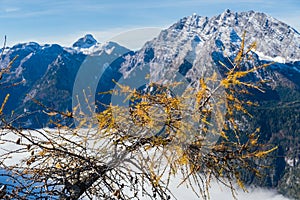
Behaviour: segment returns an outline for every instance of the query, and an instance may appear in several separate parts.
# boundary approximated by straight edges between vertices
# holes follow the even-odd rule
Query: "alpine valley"
[[[254,82],[262,79],[266,80],[263,86],[265,93],[254,90],[250,100],[258,102],[258,106],[250,108],[250,113],[255,117],[242,121],[243,131],[248,132],[258,127],[261,129],[260,142],[277,145],[278,149],[260,163],[271,167],[262,169],[264,176],[259,178],[248,172],[244,172],[244,179],[247,184],[277,189],[281,194],[291,198],[300,199],[300,53],[300,34],[290,26],[263,13],[251,11],[238,13],[227,10],[221,14],[210,18],[199,16],[195,14],[183,18],[163,31],[154,39],[145,43],[143,47],[136,51],[132,51],[114,42],[99,43],[89,34],[75,42],[72,47],[65,47],[55,44],[49,44],[41,45],[34,42],[19,44],[4,49],[1,59],[0,67],[4,69],[14,57],[18,56],[12,65],[11,73],[3,75],[0,96],[1,103],[9,92],[10,97],[3,110],[12,123],[23,128],[38,128],[54,126],[53,121],[60,120],[60,116],[49,116],[50,108],[56,111],[67,112],[72,112],[75,81],[84,81],[94,85],[91,89],[97,101],[109,103],[110,96],[98,94],[102,91],[107,91],[115,87],[115,81],[136,76],[136,71],[141,71],[146,65],[153,74],[153,78],[158,79],[171,73],[178,74],[184,78],[189,86],[195,86],[200,78],[206,73],[210,74],[212,70],[220,69],[220,75],[222,73],[220,61],[230,67],[234,58],[239,50],[244,32],[246,33],[245,40],[246,46],[256,41],[257,47],[251,52],[253,63],[245,63],[245,67],[269,63],[273,63],[268,67],[246,78]],[[88,66],[93,66],[93,68],[85,70],[84,80],[78,80],[78,72]],[[74,122],[66,120],[61,122],[67,124]],[[100,103],[96,110],[103,110]]]

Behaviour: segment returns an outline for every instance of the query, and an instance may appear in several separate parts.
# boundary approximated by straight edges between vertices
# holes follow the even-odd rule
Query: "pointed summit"
[[[97,42],[97,40],[90,34],[86,34],[85,36],[77,40],[72,46],[73,47],[84,48],[88,48],[96,44]]]
[[[223,12],[227,13],[231,13],[231,10],[229,9],[227,9]]]

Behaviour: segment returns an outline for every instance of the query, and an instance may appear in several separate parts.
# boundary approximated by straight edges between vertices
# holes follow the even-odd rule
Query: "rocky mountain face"
[[[210,76],[213,71],[217,71],[222,77],[222,67],[219,62],[225,63],[228,67],[232,67],[232,63],[228,60],[233,60],[239,50],[243,33],[246,32],[245,41],[246,46],[256,41],[257,47],[251,54],[255,60],[251,63],[245,63],[245,67],[275,62],[269,67],[248,78],[253,81],[263,79],[268,81],[263,86],[265,92],[252,91],[254,96],[246,97],[258,102],[259,106],[250,110],[254,117],[243,122],[246,132],[256,127],[261,127],[260,142],[277,145],[279,149],[259,164],[270,166],[263,169],[264,178],[256,178],[248,172],[244,173],[244,178],[247,183],[273,188],[277,188],[282,193],[290,197],[299,198],[300,176],[299,172],[300,164],[300,114],[300,34],[293,28],[263,13],[249,12],[235,13],[228,10],[217,16],[210,18],[193,15],[182,19],[167,29],[162,31],[158,37],[145,44],[142,49],[126,60],[120,70],[125,77],[133,77],[135,72],[144,68],[149,68],[152,80],[157,81],[162,77],[166,77],[166,80],[177,80],[178,75],[184,78],[189,85],[195,86],[199,77]]]
[[[245,63],[245,67],[267,63],[276,62],[269,67],[260,71],[248,78],[254,81],[262,79],[268,80],[263,86],[266,93],[254,92],[251,98],[259,103],[259,107],[251,108],[250,112],[256,117],[244,121],[246,131],[259,127],[261,128],[260,143],[271,143],[278,146],[278,150],[260,164],[271,166],[264,169],[265,175],[261,178],[254,178],[253,174],[246,173],[244,178],[247,183],[278,189],[282,194],[299,199],[300,175],[300,138],[300,34],[293,28],[265,14],[251,11],[238,13],[227,10],[223,13],[211,18],[194,15],[184,18],[160,33],[158,37],[146,43],[140,50],[133,52],[115,43],[110,42],[100,45],[91,35],[87,35],[74,43],[72,47],[62,47],[58,45],[41,45],[32,42],[24,44],[19,44],[6,49],[2,57],[1,67],[5,67],[14,56],[19,56],[14,63],[10,74],[5,75],[4,79],[7,86],[13,83],[19,83],[13,87],[5,87],[0,95],[0,101],[4,99],[6,93],[10,93],[11,97],[5,108],[8,116],[14,110],[13,117],[18,116],[16,123],[23,127],[39,128],[49,126],[49,115],[45,114],[45,109],[31,100],[31,98],[36,99],[46,106],[63,112],[72,110],[72,94],[74,97],[74,85],[78,92],[87,89],[85,86],[94,85],[90,88],[95,96],[98,111],[103,110],[102,103],[109,103],[112,96],[98,93],[114,88],[115,84],[113,80],[137,87],[145,84],[144,75],[150,74],[151,80],[164,82],[173,81],[184,81],[188,87],[196,86],[200,77],[209,76],[216,71],[221,78],[223,72],[220,61],[231,67],[232,62],[239,49],[245,31],[245,44],[249,45],[253,42],[257,42],[257,48],[250,53],[255,60],[251,63]],[[84,87],[78,86],[76,80],[80,83],[86,83]],[[82,69],[86,69],[83,76],[78,78],[78,74],[82,74]]]
[[[109,42],[102,44],[98,43],[91,35],[86,35],[74,43],[72,47],[62,47],[56,44],[50,45],[41,45],[32,42],[23,44],[16,45],[10,48],[6,48],[2,57],[1,68],[6,67],[11,60],[17,56],[16,61],[12,63],[11,73],[4,75],[2,80],[3,84],[2,91],[0,95],[1,103],[9,92],[10,97],[5,107],[5,113],[9,116],[15,125],[25,128],[40,128],[54,125],[49,123],[50,118],[47,112],[54,110],[63,112],[72,111],[72,98],[73,88],[77,73],[81,66],[86,67],[91,67],[85,70],[90,72],[83,81],[88,82],[94,81],[95,73],[95,69],[105,69],[110,61],[123,56],[122,55],[131,51],[113,42]],[[84,65],[85,61],[90,64]],[[61,123],[72,123],[71,121]],[[87,90],[89,88],[80,88]]]

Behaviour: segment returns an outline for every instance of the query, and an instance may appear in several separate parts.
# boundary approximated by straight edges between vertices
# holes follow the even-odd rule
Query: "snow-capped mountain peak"
[[[300,60],[300,34],[294,29],[288,25],[266,14],[254,11],[242,12],[234,12],[228,9],[216,16],[210,18],[200,16],[196,14],[183,18],[161,33],[158,38],[150,42],[156,48],[169,42],[169,45],[173,45],[173,50],[175,45],[179,47],[188,42],[196,39],[201,46],[208,48],[210,52],[220,49],[229,56],[235,54],[241,41],[244,32],[246,31],[245,44],[248,45],[256,41],[257,45],[256,51],[261,53],[256,54],[259,56],[264,55],[261,59],[271,58],[267,60],[275,60],[272,58],[285,58],[286,63],[298,61]]]
[[[89,48],[94,45],[97,44],[97,40],[90,34],[86,34],[85,36],[77,40],[72,46],[74,48]]]

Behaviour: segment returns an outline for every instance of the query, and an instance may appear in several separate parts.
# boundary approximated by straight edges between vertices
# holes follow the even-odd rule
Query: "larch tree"
[[[229,67],[221,63],[226,71],[220,80],[214,73],[208,78],[200,78],[197,87],[187,89],[180,97],[173,95],[170,88],[180,87],[181,82],[168,84],[150,83],[147,90],[139,90],[116,83],[118,89],[107,92],[125,96],[130,103],[129,107],[106,105],[106,111],[94,114],[92,118],[86,118],[84,113],[80,112],[80,105],[74,108],[74,112],[79,112],[82,117],[79,118],[77,127],[61,125],[59,121],[53,122],[57,125],[55,129],[31,130],[23,130],[14,126],[2,117],[2,127],[0,135],[1,150],[0,159],[0,168],[8,181],[0,196],[5,199],[145,199],[175,199],[170,184],[176,177],[180,177],[181,185],[187,185],[199,198],[208,199],[210,195],[208,189],[211,181],[215,180],[230,188],[234,197],[236,182],[242,189],[246,190],[241,179],[241,172],[244,168],[260,175],[256,161],[277,148],[264,146],[258,144],[259,128],[251,133],[244,133],[240,131],[240,125],[235,117],[239,114],[251,117],[246,108],[250,106],[255,106],[255,102],[244,100],[241,96],[248,92],[247,88],[261,90],[259,83],[247,82],[245,77],[268,66],[253,66],[249,70],[242,66],[251,59],[250,51],[255,47],[255,43],[245,49],[243,39],[239,52],[234,60],[229,60],[233,67]],[[45,107],[44,112],[51,116],[59,115],[65,118],[76,118],[72,112],[58,112]],[[216,98],[221,90],[225,91],[225,98]],[[7,99],[2,104],[1,113]],[[225,111],[220,107],[225,104]]]

